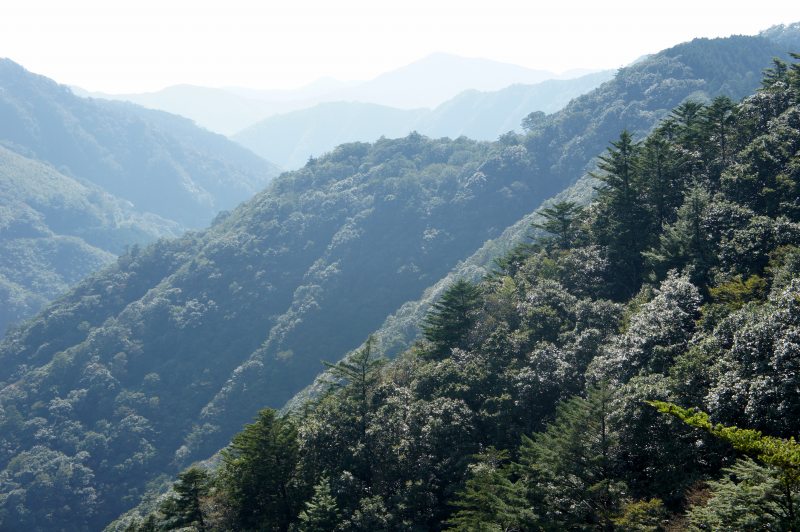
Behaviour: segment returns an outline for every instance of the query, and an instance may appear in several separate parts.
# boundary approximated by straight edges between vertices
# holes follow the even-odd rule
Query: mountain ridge
[[[400,139],[344,145],[273,182],[267,189],[205,230],[131,252],[16,331],[0,345],[0,403],[3,407],[2,455],[5,510],[12,511],[40,492],[47,510],[5,518],[46,527],[48,515],[72,521],[77,529],[94,527],[136,503],[149,481],[217,451],[261,405],[280,405],[318,373],[318,358],[334,360],[356,346],[402,303],[411,301],[465,258],[591,169],[606,146],[625,126],[642,136],[687,97],[743,92],[761,82],[748,74],[769,66],[772,57],[784,51],[760,37],[694,41],[665,51],[649,60],[620,71],[614,79],[550,116],[531,115],[527,135],[508,135],[493,143],[425,138],[417,134]],[[35,479],[17,484],[17,468],[22,462],[41,472],[60,463],[71,475],[62,485],[77,487],[73,492],[60,491]],[[68,512],[47,502],[75,494]],[[717,66],[712,57],[733,59]]]

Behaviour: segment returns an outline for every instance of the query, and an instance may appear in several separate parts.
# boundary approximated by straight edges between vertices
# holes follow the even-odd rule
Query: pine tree
[[[668,140],[665,130],[661,128],[655,132],[643,143],[640,158],[640,167],[644,199],[651,212],[654,228],[658,229],[673,219],[675,211],[679,206],[683,189],[683,181],[680,176],[681,158]]]
[[[525,523],[530,521],[532,515],[528,508],[522,484],[511,480],[511,468],[504,463],[508,461],[508,452],[489,447],[485,452],[475,456],[477,462],[470,467],[470,475],[463,490],[459,494],[453,505],[459,509],[448,522],[450,530],[467,531],[498,531],[507,532],[523,530]]]
[[[577,222],[583,210],[580,206],[573,202],[563,201],[543,209],[539,212],[545,220],[541,223],[533,223],[532,226],[543,230],[553,235],[552,239],[556,246],[561,249],[570,249],[573,245],[577,236]]]
[[[378,356],[375,349],[376,339],[371,335],[366,341],[363,348],[358,350],[344,360],[336,364],[325,363],[335,380],[334,387],[341,390],[340,398],[341,404],[352,423],[357,429],[359,452],[354,454],[356,465],[356,472],[359,477],[367,483],[371,482],[374,465],[371,445],[368,442],[367,434],[368,420],[372,393],[375,386],[380,381],[380,369],[386,364],[386,359]]]
[[[781,502],[785,509],[785,528],[793,532],[800,529],[800,516],[798,512],[796,499],[800,488],[800,444],[793,437],[786,439],[763,435],[760,431],[711,423],[709,415],[705,412],[684,408],[671,403],[660,401],[649,401],[649,403],[661,412],[674,416],[690,426],[703,430],[718,438],[731,444],[734,449],[752,457],[777,470],[777,476],[782,494]]]
[[[299,512],[297,497],[293,494],[291,485],[298,459],[297,431],[293,420],[288,417],[279,417],[273,409],[264,409],[259,414],[255,423],[247,425],[244,430],[234,437],[229,447],[222,452],[222,465],[220,473],[220,484],[234,515],[233,529],[255,530],[286,531],[290,522]]]
[[[452,348],[467,348],[468,333],[476,321],[475,313],[481,303],[481,292],[478,286],[468,281],[462,279],[457,281],[446,290],[438,302],[433,304],[432,309],[426,317],[422,328],[425,337],[432,345],[431,355],[435,358],[442,358],[448,354]]]
[[[600,157],[598,166],[602,173],[591,175],[605,184],[599,188],[599,210],[592,227],[598,242],[606,247],[615,282],[614,293],[620,300],[629,297],[639,286],[642,276],[642,263],[641,252],[646,248],[650,222],[646,207],[643,203],[640,179],[638,173],[640,147],[634,143],[631,134],[624,130],[618,141],[613,142],[606,155]]]
[[[314,494],[312,498],[305,503],[305,510],[299,515],[300,529],[304,532],[329,532],[335,530],[340,521],[341,515],[336,501],[331,492],[329,481],[327,477],[323,477],[317,484],[314,489]]]
[[[193,466],[178,475],[178,481],[174,484],[173,488],[177,496],[171,509],[174,516],[170,524],[175,528],[186,526],[193,526],[201,532],[206,530],[200,499],[208,493],[209,474],[202,468]]]
[[[710,498],[705,504],[692,506],[688,513],[689,520],[696,530],[796,530],[800,523],[792,522],[779,478],[774,469],[760,465],[749,459],[739,460],[731,467],[723,469],[723,475],[721,479],[709,482]],[[797,506],[797,493],[792,496],[792,505]]]
[[[558,527],[568,528],[595,527],[601,530],[613,530],[612,518],[618,514],[626,487],[619,477],[619,465],[616,461],[617,436],[610,423],[612,392],[606,385],[590,389],[586,398],[575,397],[559,405],[556,418],[545,431],[530,438],[524,437],[520,452],[520,472],[529,490],[528,498],[534,501],[542,518]]]
[[[705,144],[706,158],[706,171],[710,185],[714,191],[717,186],[722,172],[731,161],[732,147],[734,136],[734,127],[736,116],[736,107],[733,101],[725,96],[719,96],[713,100],[709,106],[703,108],[701,114],[701,127],[707,140]]]

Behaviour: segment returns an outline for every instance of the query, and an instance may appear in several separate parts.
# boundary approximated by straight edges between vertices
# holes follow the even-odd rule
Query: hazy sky
[[[574,68],[617,68],[640,56],[698,36],[711,37],[753,33],[775,24],[800,21],[800,0],[721,1],[689,0],[652,1],[644,0],[392,0],[222,0],[0,0],[0,56],[11,58],[32,71],[91,90],[115,92],[154,90],[176,83],[267,88],[294,87],[327,75],[341,79],[367,79],[437,51],[472,57],[483,57],[557,72]]]

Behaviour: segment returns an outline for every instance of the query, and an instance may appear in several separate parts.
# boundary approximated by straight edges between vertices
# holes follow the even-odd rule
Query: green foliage
[[[598,166],[602,173],[592,175],[604,183],[599,192],[599,211],[592,225],[593,232],[598,243],[606,247],[616,283],[615,294],[617,298],[624,299],[633,294],[641,281],[643,270],[641,254],[647,246],[647,235],[651,222],[649,214],[640,201],[641,191],[640,173],[638,167],[639,161],[640,145],[635,143],[630,133],[624,130],[617,141],[613,142],[606,155],[601,156]]]
[[[520,451],[520,474],[536,499],[541,500],[538,513],[547,521],[564,528],[612,528],[612,519],[619,511],[627,489],[620,476],[620,464],[618,460],[618,435],[610,420],[613,393],[606,384],[588,391],[586,398],[575,397],[560,405],[554,422],[547,426],[547,430],[530,438],[524,437]]]
[[[687,513],[693,530],[735,531],[744,530],[796,530],[800,523],[795,513],[800,497],[800,493],[793,491],[788,498],[774,469],[762,466],[749,459],[743,459],[736,462],[732,467],[724,468],[722,479],[709,482],[710,497],[705,503],[692,506]]]
[[[609,182],[587,213],[571,246],[531,246],[520,250],[497,275],[463,287],[465,299],[441,302],[429,315],[429,338],[381,368],[370,364],[379,348],[371,343],[339,367],[341,383],[291,417],[266,416],[237,437],[214,477],[203,515],[208,528],[283,529],[296,525],[321,478],[328,478],[344,530],[438,529],[454,515],[457,496],[467,485],[473,455],[489,448],[508,449],[520,465],[509,481],[524,481],[526,504],[542,527],[611,527],[631,501],[660,498],[670,512],[681,512],[681,490],[699,478],[716,475],[726,453],[637,409],[644,398],[703,404],[722,423],[747,425],[780,436],[796,435],[799,415],[797,289],[791,258],[776,251],[800,243],[795,201],[797,114],[794,91],[781,82],[715,115],[695,101],[684,105],[648,140],[644,134],[691,94],[741,96],[774,50],[764,38],[690,42],[621,71],[614,81],[540,122],[527,136],[507,135],[494,144],[418,136],[345,145],[276,180],[270,188],[203,231],[129,252],[104,273],[90,279],[0,345],[0,490],[4,528],[30,528],[30,523],[56,516],[77,530],[98,528],[117,512],[132,505],[156,475],[173,472],[223,446],[260,405],[279,405],[318,372],[316,360],[350,351],[398,307],[392,335],[378,338],[381,353],[394,356],[416,336],[427,303],[404,305],[483,243],[580,175],[624,124],[631,128],[607,154],[600,173]],[[765,278],[769,294],[698,328],[698,309],[714,286],[738,276]],[[49,471],[52,464],[64,464],[68,495],[46,475],[26,476],[26,471]],[[607,378],[616,395],[598,406],[592,386]],[[523,434],[536,434],[528,462],[515,451]],[[465,279],[477,279],[484,270],[471,263],[457,266]],[[484,266],[507,244],[483,249]],[[532,218],[513,230],[522,242]],[[663,250],[664,227],[676,229]],[[707,248],[696,247],[695,233],[706,239]],[[647,262],[642,251],[667,259]],[[653,294],[630,304],[631,294]],[[586,177],[581,194],[597,181]],[[709,199],[692,205],[691,194]],[[681,476],[674,462],[687,463]],[[725,149],[717,136],[724,127]]]
[[[274,410],[265,409],[260,412],[256,422],[249,425],[233,439],[229,447],[222,452],[223,461],[219,475],[219,481],[227,502],[234,509],[230,527],[239,530],[287,530],[290,522],[297,516],[299,503],[293,489],[293,481],[298,459],[297,430],[293,419],[277,416]]]
[[[299,523],[298,528],[304,532],[328,532],[335,530],[341,519],[341,513],[338,508],[336,501],[331,492],[329,478],[323,477],[314,488],[314,494],[310,500],[306,501],[304,510],[299,514],[298,519]]]
[[[507,465],[508,453],[490,447],[486,451],[475,456],[476,462],[470,466],[470,474],[463,491],[459,492],[453,504],[458,509],[449,521],[449,530],[474,531],[500,531],[507,532],[523,530],[526,523],[530,521],[530,515],[526,508],[527,504],[524,488],[521,483],[510,481],[512,468]]]
[[[788,97],[777,86],[733,106],[721,99],[713,110],[695,101],[686,102],[649,137],[637,145],[625,134],[603,161],[608,184],[576,229],[582,234],[567,247],[550,244],[520,246],[481,282],[453,285],[428,315],[426,338],[388,364],[377,362],[378,340],[371,338],[342,362],[328,366],[328,390],[289,418],[297,430],[286,447],[295,453],[288,489],[291,511],[271,510],[268,517],[296,530],[315,520],[337,530],[438,530],[442,528],[500,530],[661,530],[680,525],[732,529],[763,523],[778,529],[793,518],[795,465],[780,471],[779,462],[796,451],[780,451],[778,437],[796,435],[800,409],[798,378],[798,289],[795,251],[800,239],[789,205],[778,202],[775,214],[740,199],[724,183],[734,169],[750,163],[752,139],[778,128],[787,143],[795,133],[780,128],[794,108],[759,102],[766,97],[777,105]],[[733,458],[731,448],[713,436],[715,430],[775,464],[773,480],[754,471],[750,483],[741,483],[737,472],[703,490]],[[721,424],[703,434],[647,405],[647,401],[703,404]],[[223,508],[229,520],[209,519],[222,529],[257,504],[235,500],[224,464],[206,507]],[[500,141],[504,155],[483,167],[510,176],[521,160],[519,139],[508,136]],[[648,223],[636,228],[638,260],[608,228],[637,217]],[[59,400],[36,407],[64,417],[73,403]],[[348,162],[371,148],[353,144],[333,156]],[[732,428],[743,423],[778,436],[774,440]],[[712,304],[736,306],[710,321],[704,313]],[[413,134],[399,146],[412,152],[426,141]],[[636,282],[628,274],[635,259],[642,270]],[[198,306],[189,306],[180,316],[189,323]],[[8,426],[19,427],[20,417],[9,410]],[[276,360],[291,361],[297,354],[279,351]],[[780,163],[763,175],[783,171]],[[136,396],[126,396],[124,404],[135,404]],[[328,164],[323,157],[309,166]]]
[[[467,348],[468,340],[468,334],[475,322],[475,313],[479,306],[481,293],[479,287],[465,280],[458,280],[444,292],[440,300],[435,303],[425,320],[423,331],[425,338],[432,344],[431,355],[438,358],[445,356],[451,348]]]
[[[691,409],[683,408],[674,404],[661,401],[650,401],[652,405],[663,413],[673,415],[690,426],[704,430],[717,437],[729,443],[738,451],[754,456],[764,463],[780,470],[786,481],[796,485],[800,482],[800,446],[793,437],[786,439],[763,435],[760,431],[716,424],[712,424],[707,413]]]
[[[741,276],[737,276],[731,280],[709,288],[710,295],[714,302],[725,305],[729,311],[734,311],[740,309],[746,302],[765,299],[767,291],[767,281],[758,275],[752,275],[743,281]]]
[[[165,501],[159,510],[166,516],[164,520],[168,529],[187,527],[193,527],[202,532],[206,530],[206,525],[201,506],[203,497],[208,494],[209,486],[209,477],[207,472],[201,468],[194,466],[178,474],[178,481],[172,486],[176,496]]]
[[[662,502],[658,499],[651,499],[649,500],[637,501],[628,503],[624,506],[621,515],[612,519],[616,529],[625,532],[659,532],[664,530],[664,525],[666,521],[667,513]]]
[[[583,209],[573,202],[566,201],[556,203],[551,207],[547,207],[539,211],[546,221],[539,223],[534,223],[533,227],[541,229],[553,235],[553,240],[556,246],[562,249],[569,249],[576,240],[578,231],[577,224]]]

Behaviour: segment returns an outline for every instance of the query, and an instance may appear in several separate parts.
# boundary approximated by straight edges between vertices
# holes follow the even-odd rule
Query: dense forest
[[[795,441],[800,415],[800,283],[800,65],[774,61],[757,92],[738,103],[720,96],[705,104],[689,100],[676,107],[648,137],[638,140],[624,130],[600,158],[595,176],[601,182],[596,200],[587,207],[561,201],[545,209],[538,227],[547,237],[523,244],[497,261],[495,270],[478,283],[455,282],[427,314],[420,341],[389,363],[369,340],[348,359],[331,365],[328,390],[301,410],[284,417],[267,408],[229,443],[212,469],[193,467],[181,472],[171,492],[148,517],[116,525],[129,530],[568,530],[798,530],[800,452]]]
[[[550,116],[534,112],[524,120],[525,134],[508,134],[491,143],[465,139],[430,139],[421,135],[344,145],[275,180],[267,189],[233,211],[219,214],[209,228],[143,247],[133,246],[114,264],[85,281],[27,323],[9,333],[0,346],[0,527],[14,529],[97,530],[188,466],[217,452],[263,407],[281,407],[321,371],[320,359],[336,362],[381,326],[387,316],[416,299],[482,246],[591,170],[609,141],[626,128],[641,139],[687,98],[709,103],[720,95],[738,99],[754,91],[773,56],[785,55],[785,48],[762,36],[702,39],[671,48],[619,71],[614,79]],[[598,330],[596,344],[613,335],[620,321],[633,320],[621,305],[653,274],[663,276],[680,265],[639,262],[640,251],[658,251],[650,242],[659,222],[667,223],[684,190],[673,186],[657,220],[634,219],[633,243],[612,241],[619,226],[595,206],[579,216],[578,209],[593,196],[590,188],[581,189],[572,208],[550,202],[556,216],[580,217],[596,211],[595,222],[584,220],[562,262],[550,247],[538,255],[545,269],[566,268],[562,284],[572,291],[565,306],[582,301],[589,311],[565,310],[582,327]],[[418,496],[439,509],[424,519],[441,519],[451,495],[421,489]],[[390,350],[373,341],[368,352],[394,355],[406,349],[413,334],[402,334]],[[459,489],[465,469],[443,469],[442,474],[454,483],[440,489]],[[537,327],[555,343],[560,321],[544,322]],[[466,437],[459,464],[466,466],[475,450],[472,439]],[[706,152],[690,159],[692,177],[704,171]],[[450,405],[436,403],[430,416],[446,421]],[[523,433],[533,434],[548,417],[545,411],[536,423],[529,420]],[[609,292],[593,293],[580,275],[588,276]],[[519,298],[526,288],[522,278],[508,288]],[[518,439],[491,445],[513,452]],[[577,393],[582,389],[573,383],[558,393]],[[439,346],[435,356],[448,360],[445,346]],[[725,140],[727,156],[740,147]],[[292,419],[272,417],[281,428]],[[505,412],[500,401],[487,412]],[[520,339],[521,350],[534,345]]]

